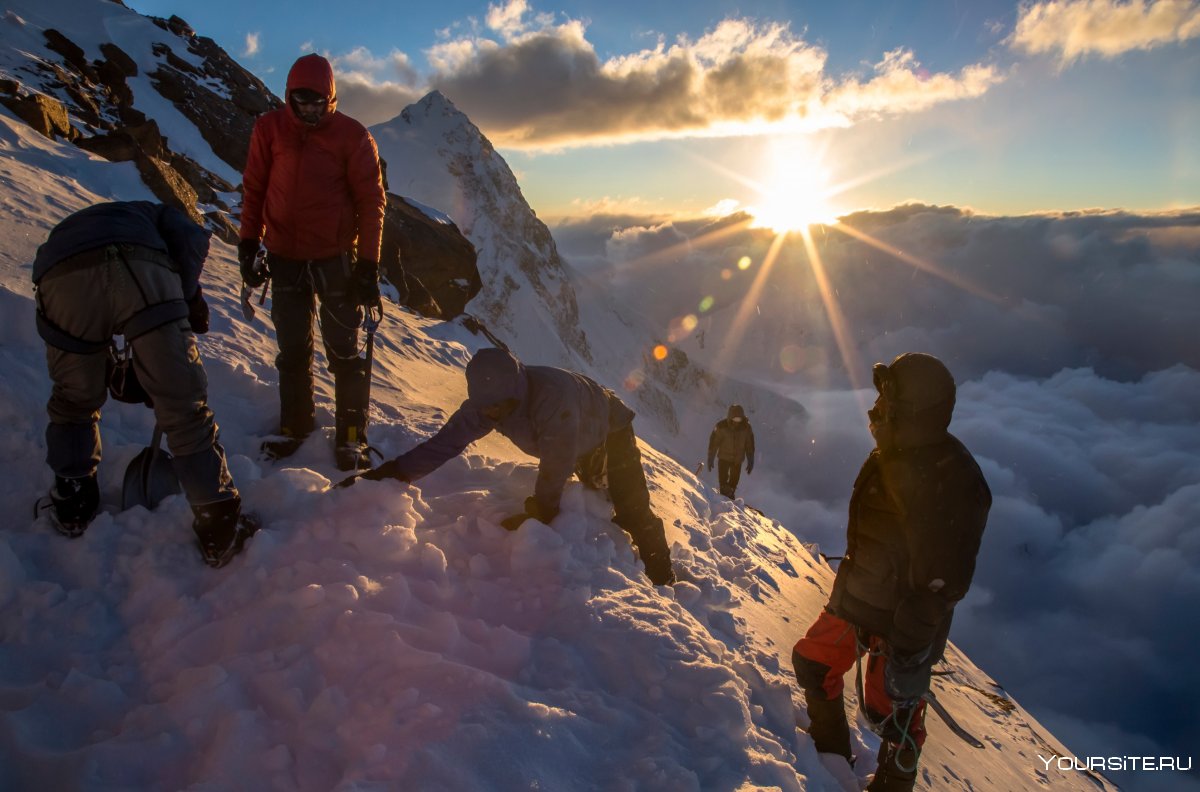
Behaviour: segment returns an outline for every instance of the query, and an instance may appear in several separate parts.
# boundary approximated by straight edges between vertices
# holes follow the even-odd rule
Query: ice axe
[[[163,432],[156,423],[150,445],[138,453],[126,468],[123,484],[122,497],[122,510],[140,505],[152,511],[167,496],[182,493],[182,488],[174,468],[171,454],[160,446]]]
[[[255,317],[256,313],[252,303],[253,289],[243,282],[241,293],[241,305],[243,317],[248,323],[252,323]],[[257,303],[260,307],[264,305],[270,278],[268,277],[264,282]]]

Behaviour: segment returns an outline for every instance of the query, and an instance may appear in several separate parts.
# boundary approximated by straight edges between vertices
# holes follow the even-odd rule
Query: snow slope
[[[664,518],[683,581],[674,588],[652,588],[600,498],[572,482],[553,526],[530,522],[512,535],[497,526],[532,487],[534,466],[502,438],[490,437],[414,487],[385,481],[327,493],[334,471],[326,435],[312,439],[289,465],[267,466],[254,459],[258,441],[275,423],[274,346],[269,329],[238,317],[233,250],[215,240],[203,284],[213,310],[212,332],[200,341],[223,443],[248,506],[263,516],[264,528],[228,568],[204,568],[191,542],[188,504],[171,497],[154,512],[114,510],[123,468],[151,434],[152,418],[144,408],[109,403],[101,420],[105,454],[100,472],[105,509],[82,539],[67,541],[29,513],[32,500],[50,484],[41,432],[49,386],[34,325],[28,266],[45,231],[66,213],[100,199],[146,197],[128,166],[95,161],[72,147],[46,141],[0,110],[0,366],[0,452],[7,461],[0,487],[0,511],[9,516],[0,532],[0,789],[603,789],[608,790],[843,789],[793,724],[797,695],[788,662],[791,645],[823,605],[833,572],[799,541],[804,525],[783,526],[718,497],[672,459],[645,447],[654,505]],[[969,660],[954,650],[937,688],[949,709],[988,744],[983,751],[968,748],[933,717],[922,786],[984,790],[1097,788],[1082,773],[1044,773],[1036,754],[1065,753],[1061,746]],[[464,395],[462,366],[481,341],[460,328],[391,309],[379,333],[371,440],[390,456],[429,433]],[[859,781],[871,771],[876,738],[855,723]],[[330,425],[331,383],[319,365],[321,418]]]

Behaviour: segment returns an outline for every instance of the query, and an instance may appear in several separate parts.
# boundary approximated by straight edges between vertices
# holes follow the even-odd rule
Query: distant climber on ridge
[[[941,659],[947,640],[954,606],[967,594],[991,503],[991,493],[977,463],[963,444],[948,431],[957,391],[951,374],[938,358],[920,352],[899,355],[890,365],[875,364],[872,376],[879,395],[868,415],[876,445],[857,475],[850,500],[846,555],[841,561],[827,606],[794,647],[792,658],[798,683],[804,691],[811,724],[809,731],[818,752],[852,758],[848,724],[843,703],[843,675],[868,652],[862,712],[881,736],[877,772],[867,789],[873,792],[909,792],[914,785],[921,748],[925,740],[923,695],[929,690],[932,666]]]
[[[272,317],[280,350],[276,360],[280,383],[280,438],[263,442],[263,455],[272,460],[293,455],[316,426],[312,368],[314,298],[320,299],[319,318],[328,364],[335,381],[335,456],[339,470],[360,470],[370,466],[366,439],[370,377],[367,362],[359,353],[359,332],[366,310],[381,307],[378,279],[381,236],[386,202],[376,144],[363,125],[336,110],[337,99],[332,68],[325,58],[311,53],[296,60],[287,78],[286,106],[262,115],[254,126],[243,182],[244,193],[238,253],[243,281],[253,289],[272,279]],[[265,263],[259,261],[260,244],[266,248]]]
[[[377,480],[392,478],[409,483],[427,475],[495,429],[524,451],[540,460],[534,495],[525,499],[524,512],[504,519],[503,526],[514,531],[529,517],[549,525],[559,512],[563,488],[574,472],[589,489],[607,488],[616,514],[612,520],[631,535],[651,581],[659,586],[675,583],[662,520],[653,513],[632,423],[635,414],[610,390],[580,374],[553,367],[525,365],[504,349],[486,348],[479,351],[466,366],[468,398],[437,433],[408,452],[369,471],[342,481],[338,486],[349,486],[358,478]]]
[[[733,500],[740,478],[743,459],[747,462],[746,474],[751,474],[754,467],[755,445],[753,431],[741,405],[733,404],[728,409],[727,417],[716,424],[710,436],[707,457],[707,470],[712,471],[715,457],[718,467],[719,493]]]

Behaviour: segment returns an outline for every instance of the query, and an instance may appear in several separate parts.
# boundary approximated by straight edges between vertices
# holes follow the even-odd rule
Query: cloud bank
[[[484,21],[473,20],[466,32],[439,42],[426,52],[432,70],[423,84],[447,94],[498,146],[537,149],[687,137],[722,136],[763,132],[808,131],[852,124],[864,119],[924,110],[938,103],[980,96],[1003,78],[997,67],[974,63],[957,72],[932,73],[922,69],[913,52],[901,48],[888,53],[864,75],[830,75],[826,68],[827,52],[792,32],[789,24],[728,17],[699,37],[660,38],[654,47],[601,59],[588,37],[584,21],[558,21],[550,14],[535,14],[524,0],[510,0],[490,7]],[[356,92],[348,109],[368,125],[389,119],[399,112],[397,84],[368,69],[354,69]],[[407,90],[415,90],[415,78],[398,82]]]
[[[1057,0],[1023,5],[1010,42],[1014,48],[1030,53],[1055,53],[1065,65],[1090,54],[1111,58],[1132,50],[1143,50],[1200,37],[1200,4],[1192,0],[1161,0],[1121,2],[1117,0]]]
[[[1200,317],[1200,211],[1137,215],[1117,211],[989,218],[951,207],[911,206],[845,217],[843,222],[899,255],[837,230],[817,231],[815,243],[862,367],[912,349],[933,352],[946,360],[960,385],[953,430],[976,455],[996,496],[973,590],[956,615],[955,640],[1079,755],[1192,755],[1200,735],[1193,713],[1200,707],[1200,688],[1189,684],[1199,649],[1190,624],[1200,606],[1200,383]],[[803,424],[755,427],[762,455],[753,475],[744,479],[738,494],[833,555],[843,551],[847,504],[854,475],[872,445],[864,413],[874,392],[851,389],[804,246],[789,241],[773,266],[740,344],[725,357],[730,370],[794,395],[812,416]],[[564,255],[656,321],[664,336],[684,311],[700,318],[696,331],[677,341],[693,358],[710,361],[720,356],[741,298],[761,268],[772,235],[740,225],[736,217],[720,222],[616,224],[617,217],[567,223],[553,230]],[[716,416],[698,416],[684,430],[698,459]],[[1123,788],[1155,788],[1146,775],[1114,774]],[[745,255],[754,261],[744,272],[733,264]]]

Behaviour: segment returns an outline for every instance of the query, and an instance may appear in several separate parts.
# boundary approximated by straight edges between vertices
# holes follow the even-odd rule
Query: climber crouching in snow
[[[839,754],[851,761],[849,730],[843,704],[843,676],[864,654],[869,654],[860,707],[882,738],[876,775],[867,789],[877,792],[907,792],[913,788],[920,751],[925,739],[923,695],[929,690],[932,665],[942,658],[955,605],[967,593],[991,502],[990,491],[975,460],[965,446],[947,430],[955,402],[955,384],[949,371],[935,356],[911,352],[874,367],[874,383],[879,395],[868,415],[876,445],[856,477],[850,502],[846,554],[839,567],[828,605],[793,649],[792,658],[799,685],[804,689],[811,725],[809,732],[819,753]]]
[[[338,487],[350,486],[358,478],[377,480],[391,478],[410,483],[428,474],[495,429],[524,451],[540,460],[534,494],[525,501],[525,512],[505,519],[503,526],[515,531],[527,517],[549,524],[558,513],[564,486],[574,472],[587,487],[602,488],[606,482],[615,512],[614,521],[631,535],[652,582],[659,586],[675,583],[662,520],[654,515],[632,425],[634,414],[613,392],[580,374],[547,366],[526,366],[508,352],[494,347],[480,350],[466,366],[468,398],[437,433],[408,452],[365,473],[343,480]]]
[[[39,247],[33,268],[39,333],[47,344],[47,365],[53,385],[48,405],[47,462],[56,476],[49,498],[56,530],[70,538],[82,535],[98,511],[100,498],[97,472],[101,457],[100,411],[109,393],[112,336],[121,334],[132,349],[137,380],[152,401],[155,417],[174,455],[172,464],[195,515],[193,526],[204,561],[212,567],[224,566],[241,548],[258,521],[241,513],[241,498],[229,472],[212,411],[207,405],[207,379],[194,336],[209,331],[209,311],[198,281],[209,249],[209,234],[175,208],[147,201],[100,203],[70,215],[51,230],[46,242]]]

